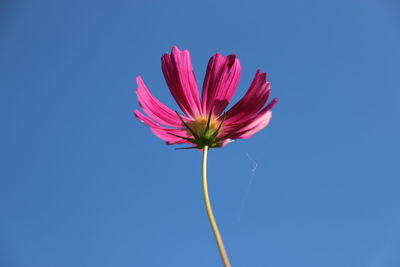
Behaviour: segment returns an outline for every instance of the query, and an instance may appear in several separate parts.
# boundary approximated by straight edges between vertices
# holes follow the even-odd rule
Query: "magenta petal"
[[[259,116],[245,127],[233,135],[232,138],[241,138],[245,139],[250,137],[254,134],[266,127],[269,123],[272,117],[272,113],[271,111],[267,111]]]
[[[241,70],[240,62],[235,55],[230,55],[225,57],[217,53],[209,60],[202,90],[202,108],[204,114],[209,114],[212,106],[214,105],[214,115],[219,116],[229,103],[235,91],[240,78]]]
[[[179,118],[176,113],[169,108],[163,104],[151,94],[145,85],[141,77],[139,75],[136,79],[138,86],[136,93],[138,97],[138,101],[143,110],[151,119],[160,124],[173,127],[180,127],[181,123]]]
[[[243,126],[234,133],[230,138],[248,138],[252,136],[252,135],[266,127],[270,121],[272,117],[272,114],[271,110],[278,100],[275,98],[254,117],[243,123]],[[231,126],[229,128],[233,128],[235,125]]]
[[[189,137],[186,130],[180,129],[172,129],[164,127],[156,123],[144,115],[139,111],[138,110],[134,110],[134,115],[141,121],[148,126],[149,126],[154,135],[167,142],[167,144],[175,144],[190,143],[190,142],[172,135],[171,134],[179,135],[185,137]]]
[[[270,84],[266,80],[266,73],[261,73],[258,69],[254,78],[249,88],[243,98],[240,99],[231,109],[227,111],[226,116],[226,121],[228,124],[232,122],[240,124],[256,115],[268,100],[270,92]]]
[[[191,62],[189,50],[180,51],[175,45],[172,49],[171,54],[164,54],[162,57],[162,70],[170,91],[176,102],[185,114],[190,117],[193,118],[201,114],[201,108],[198,90]]]
[[[203,148],[207,146],[210,148],[221,147],[237,138],[248,138],[268,125],[272,115],[271,110],[278,100],[274,99],[264,107],[268,100],[270,93],[270,85],[266,78],[266,73],[261,73],[258,69],[251,84],[243,97],[230,109],[224,115],[220,115],[230,102],[238,84],[241,72],[240,62],[235,55],[229,55],[225,57],[217,53],[209,61],[202,89],[202,96],[200,100],[189,52],[187,50],[181,51],[174,45],[170,54],[163,54],[162,59],[162,70],[170,91],[178,105],[186,116],[179,115],[163,104],[150,93],[140,76],[136,77],[138,86],[136,91],[139,103],[143,110],[143,114],[137,110],[134,111],[135,116],[141,121],[146,124],[155,135],[169,144],[176,144],[189,143],[198,148]]]

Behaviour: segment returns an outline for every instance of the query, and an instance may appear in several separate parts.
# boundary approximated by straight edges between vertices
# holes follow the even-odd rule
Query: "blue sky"
[[[273,97],[279,98],[271,124],[252,138],[235,142],[222,149],[211,150],[209,156],[209,187],[215,213],[233,266],[273,267],[400,267],[400,179],[399,71],[400,63],[400,5],[395,1],[148,1],[4,1],[0,8],[0,122],[0,267],[163,266],[221,266],[202,201],[200,169],[201,153],[197,151],[177,151],[166,145],[133,117],[132,110],[137,108],[135,76],[141,75],[154,95],[172,108],[176,107],[161,74],[160,57],[174,45],[190,50],[197,80],[201,86],[208,59],[216,52],[237,54],[242,64],[242,76],[234,101],[243,96],[257,68],[269,73]]]

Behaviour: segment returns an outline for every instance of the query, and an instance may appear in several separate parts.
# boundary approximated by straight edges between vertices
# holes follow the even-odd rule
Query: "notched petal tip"
[[[232,68],[234,64],[240,64],[240,62],[237,57],[236,54],[231,54],[227,56],[226,55],[227,61],[227,65],[230,70]]]
[[[144,122],[140,117],[140,111],[138,110],[133,110],[133,113],[136,118],[140,121],[144,123]]]
[[[184,53],[186,54],[190,54],[190,52],[186,49],[180,50],[177,45],[173,45],[169,53],[168,52],[164,53],[163,57],[164,56],[166,55],[173,56],[180,55]]]
[[[173,45],[171,49],[170,50],[165,52],[163,55],[163,56],[166,55],[172,54],[174,52],[181,52],[181,51],[178,47],[177,45]]]
[[[138,84],[143,83],[143,79],[142,79],[141,75],[137,75],[139,76],[136,76],[135,80],[136,80],[137,85],[140,85]]]
[[[179,46],[175,45],[171,48],[171,53],[177,52],[181,52],[181,50],[177,47]]]
[[[139,75],[135,77],[136,84],[137,86],[135,90],[135,94],[138,94],[138,92],[143,83],[143,80],[141,76]]]
[[[270,103],[264,108],[269,111],[270,110],[277,104],[278,100],[278,98],[273,98],[275,99],[272,99]]]

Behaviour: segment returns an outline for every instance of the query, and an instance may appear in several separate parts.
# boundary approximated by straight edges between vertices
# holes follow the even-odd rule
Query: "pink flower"
[[[139,75],[136,79],[138,86],[136,93],[138,97],[139,104],[147,116],[143,115],[140,111],[134,110],[135,117],[150,127],[152,132],[168,144],[178,144],[189,143],[195,145],[191,148],[220,147],[235,139],[248,138],[268,125],[272,114],[271,110],[278,100],[276,98],[266,105],[270,94],[270,84],[266,80],[266,73],[261,73],[258,69],[253,80],[245,95],[232,107],[228,111],[224,112],[230,101],[236,89],[241,73],[240,61],[233,54],[225,57],[217,53],[209,61],[202,89],[202,94],[200,98],[188,50],[180,51],[175,45],[170,54],[163,54],[162,59],[162,69],[166,82],[173,97],[185,115],[181,115],[167,107],[154,97],[147,88]]]

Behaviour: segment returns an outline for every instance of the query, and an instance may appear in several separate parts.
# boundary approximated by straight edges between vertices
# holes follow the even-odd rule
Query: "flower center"
[[[208,118],[204,117],[199,117],[192,121],[185,122],[190,128],[198,137],[202,137],[207,139],[211,137],[214,132],[217,131],[219,125],[218,120],[218,118],[216,118],[210,119],[209,125],[207,130]],[[188,129],[188,133],[193,136],[191,132]]]
[[[195,145],[195,146],[189,148],[196,148],[201,149],[207,146],[210,148],[223,146],[225,138],[230,134],[219,137],[223,127],[222,126],[225,119],[225,114],[219,118],[212,115],[212,108],[208,116],[208,117],[203,116],[195,118],[194,120],[185,122],[179,114],[180,113],[176,112],[184,127],[187,131],[188,137],[181,136],[170,133],[170,134],[183,139]]]

